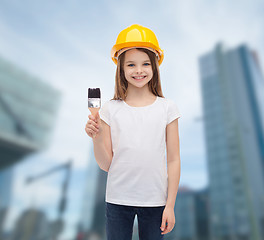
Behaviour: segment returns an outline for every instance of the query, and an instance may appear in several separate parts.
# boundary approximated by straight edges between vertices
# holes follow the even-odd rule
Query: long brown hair
[[[125,100],[127,96],[127,91],[128,85],[124,72],[124,65],[125,55],[126,51],[120,55],[118,59],[117,64],[115,80],[115,91],[114,96],[112,100]],[[151,62],[152,69],[153,73],[153,77],[152,78],[148,83],[149,90],[156,96],[162,97],[164,98],[161,87],[160,75],[158,61],[156,56],[155,53],[147,49],[143,48],[135,48],[137,49],[144,52],[148,55]]]

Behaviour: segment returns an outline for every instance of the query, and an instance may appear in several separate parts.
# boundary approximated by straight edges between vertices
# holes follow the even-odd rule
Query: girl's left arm
[[[169,207],[174,208],[180,180],[180,151],[179,138],[178,123],[178,119],[176,119],[166,126],[166,137],[167,157],[167,161],[168,183],[168,196],[166,206]]]
[[[166,126],[166,137],[167,157],[167,161],[168,183],[168,195],[166,204],[165,208],[163,212],[161,230],[163,231],[162,234],[165,234],[169,232],[174,228],[175,222],[174,208],[180,180],[180,152],[178,126],[178,119],[176,119]]]

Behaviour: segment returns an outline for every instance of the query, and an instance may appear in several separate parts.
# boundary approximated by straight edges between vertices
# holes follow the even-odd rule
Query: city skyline
[[[212,3],[208,1],[184,2],[180,3],[172,1],[163,2],[157,1],[151,5],[137,1],[132,6],[118,1],[111,3],[105,1],[94,3],[67,1],[63,7],[59,2],[55,3],[49,1],[44,6],[31,1],[24,3],[3,1],[0,16],[0,28],[2,33],[0,39],[0,55],[16,65],[62,91],[63,99],[51,147],[46,151],[27,157],[24,162],[15,167],[16,178],[14,188],[15,203],[20,202],[20,206],[32,202],[24,193],[22,181],[27,175],[27,170],[29,166],[37,172],[42,170],[37,164],[41,163],[48,168],[73,158],[75,171],[84,173],[89,163],[89,153],[92,146],[92,140],[84,133],[84,127],[89,115],[86,98],[88,87],[100,87],[102,92],[102,103],[113,97],[115,67],[110,58],[110,50],[116,39],[118,33],[126,27],[134,23],[149,27],[157,34],[159,42],[165,53],[165,57],[160,69],[163,92],[165,96],[172,99],[178,104],[182,117],[179,122],[182,166],[181,179],[180,183],[196,190],[204,187],[208,184],[203,129],[203,122],[195,120],[202,118],[201,95],[199,84],[198,61],[198,56],[211,50],[217,42],[222,41],[230,48],[245,43],[258,52],[262,69],[264,60],[263,33],[260,29],[264,18],[260,12],[264,5],[259,1],[254,1],[254,5],[243,0],[238,7],[235,3],[226,1],[219,1]],[[43,194],[53,194],[55,199],[58,194],[56,186],[43,184]],[[79,219],[80,211],[70,205],[69,215],[73,216],[73,224]],[[142,9],[149,9],[148,13],[140,14],[138,3]],[[17,207],[14,211],[13,219],[21,208]],[[83,181],[82,176],[78,181],[76,173],[74,182]],[[71,189],[71,194],[79,194]],[[72,201],[79,202],[75,198],[71,197]],[[74,115],[69,109],[75,109]],[[41,204],[52,204],[48,201]]]

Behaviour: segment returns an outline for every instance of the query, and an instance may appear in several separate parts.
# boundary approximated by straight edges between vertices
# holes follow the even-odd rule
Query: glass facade
[[[177,195],[175,206],[175,220],[176,220],[174,229],[169,233],[171,237],[170,239],[178,239],[193,240],[198,239],[197,233],[196,222],[195,200],[195,193],[192,191],[181,187],[178,192]]]
[[[225,49],[222,44],[218,44],[213,51],[201,56],[199,60],[203,106],[209,179],[210,191],[209,195],[210,203],[210,232],[211,238],[222,239],[232,239],[237,236],[240,239],[262,239],[263,219],[264,180],[263,171],[263,117],[263,103],[258,100],[263,99],[264,90],[259,67],[258,67],[250,50],[245,45],[229,50]],[[259,89],[255,89],[257,84]]]
[[[92,147],[89,155],[90,157],[87,173],[87,178],[84,193],[83,205],[82,207],[80,225],[80,231],[84,233],[86,237],[90,237],[94,235],[100,237],[100,239],[105,239],[106,235],[105,230],[105,194],[106,188],[107,172],[100,169],[95,159],[93,149]]]
[[[53,127],[60,100],[60,93],[50,86],[35,77],[30,75],[17,67],[1,58],[0,59],[0,160],[0,169],[9,166],[25,155],[31,152],[36,151],[47,146],[49,141],[50,134]]]
[[[0,209],[3,208],[9,207],[10,205],[12,192],[12,188],[13,170],[12,168],[7,168],[9,169],[0,170]]]
[[[44,148],[48,145],[50,138],[50,134],[52,130],[59,105],[60,93],[40,80],[28,74],[14,65],[1,58],[0,59],[0,238],[2,239],[5,229],[5,224],[12,199],[13,165],[21,160],[26,155]],[[16,236],[14,239],[18,239]]]

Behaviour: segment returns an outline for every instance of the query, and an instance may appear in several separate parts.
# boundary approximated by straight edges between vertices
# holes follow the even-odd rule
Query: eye
[[[144,63],[145,66],[151,65],[148,63]]]
[[[130,67],[134,65],[135,64],[129,64],[128,66]]]

